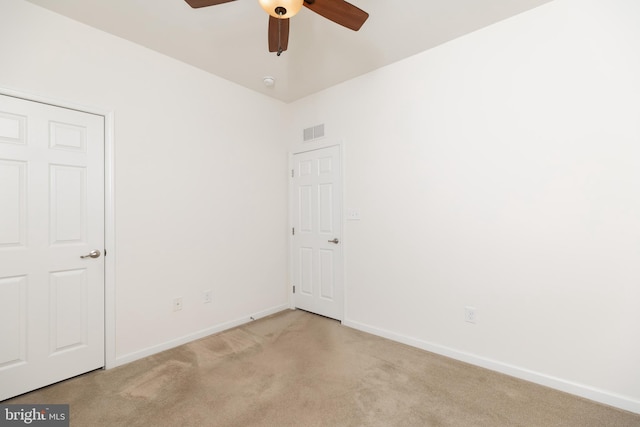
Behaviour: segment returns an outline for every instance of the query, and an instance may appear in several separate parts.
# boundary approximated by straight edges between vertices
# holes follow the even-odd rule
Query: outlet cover
[[[347,209],[347,220],[360,220],[361,218],[360,210],[358,209]]]
[[[212,291],[210,290],[205,290],[203,293],[203,302],[206,303],[211,303],[212,301]]]
[[[465,307],[464,308],[464,320],[469,323],[475,324],[477,321],[477,309],[473,307],[467,306]]]

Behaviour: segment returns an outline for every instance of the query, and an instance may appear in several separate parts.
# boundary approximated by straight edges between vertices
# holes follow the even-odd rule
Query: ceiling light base
[[[298,13],[303,6],[304,0],[258,0],[261,7],[270,15],[275,18],[283,19],[287,19],[292,17]]]

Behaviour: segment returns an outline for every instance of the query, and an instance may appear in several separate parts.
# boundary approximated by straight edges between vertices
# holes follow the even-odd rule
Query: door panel
[[[50,148],[82,152],[86,152],[86,128],[82,126],[78,126],[73,124],[67,123],[50,122]]]
[[[94,249],[104,250],[104,120],[101,116],[0,95],[0,243],[0,379],[0,401],[8,398],[104,366],[104,258],[80,258]]]
[[[304,185],[299,187],[298,218],[299,227],[299,232],[304,233],[308,233],[312,232],[312,226],[313,222],[312,217],[312,186],[308,185]]]
[[[6,201],[0,210],[0,248],[19,247],[25,247],[26,231],[26,172],[27,162],[17,161],[0,160],[0,200]]]
[[[313,248],[307,247],[299,247],[299,255],[300,262],[298,283],[300,283],[300,289],[301,293],[309,296],[313,296]]]
[[[19,144],[26,144],[26,117],[21,115],[11,114],[7,112],[0,112],[0,142],[4,143]]]
[[[318,257],[319,265],[319,275],[320,297],[329,300],[333,300],[334,296],[335,284],[334,263],[333,250],[320,249]]]
[[[51,287],[50,292],[50,330],[51,354],[87,345],[88,331],[87,319],[88,309],[87,293],[88,283],[86,269],[64,271],[51,273],[50,278]]]
[[[333,221],[334,211],[333,200],[333,183],[318,184],[318,194],[319,204],[318,209],[319,215],[319,221],[318,228],[320,233],[331,234],[334,232]]]
[[[4,339],[0,348],[0,369],[8,369],[15,365],[24,363],[26,359],[26,326],[27,322],[26,315],[27,311],[26,298],[27,276],[0,278],[0,330],[0,334]]]
[[[50,170],[50,225],[51,236],[50,243],[54,245],[81,243],[86,243],[86,209],[87,205],[86,196],[86,167],[51,165]]]
[[[341,226],[341,176],[339,147],[335,146],[324,149],[311,151],[294,155],[293,202],[293,216],[292,220],[295,232],[293,236],[293,279],[295,287],[294,302],[296,307],[342,321],[343,308],[342,259]],[[333,239],[337,239],[337,243],[332,243]]]

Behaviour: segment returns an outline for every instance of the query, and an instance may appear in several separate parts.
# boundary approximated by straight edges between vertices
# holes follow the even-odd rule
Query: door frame
[[[104,199],[104,215],[104,243],[106,252],[104,277],[105,331],[105,341],[104,370],[116,367],[115,342],[116,325],[115,320],[115,260],[116,256],[115,243],[115,168],[114,111],[47,97],[27,92],[14,90],[0,86],[0,94],[25,100],[78,111],[101,116],[104,118]]]
[[[339,322],[343,323],[346,319],[347,299],[347,291],[346,273],[347,267],[345,254],[347,249],[345,207],[344,208],[345,194],[345,167],[344,144],[342,140],[323,140],[319,142],[310,142],[303,145],[297,145],[289,151],[288,160],[288,225],[287,229],[288,237],[288,251],[289,271],[288,291],[289,309],[296,309],[293,289],[294,269],[293,237],[291,231],[293,227],[294,206],[293,185],[293,180],[291,176],[291,172],[294,167],[294,157],[295,155],[337,146],[339,151],[341,167],[340,168],[341,180],[340,219],[342,234],[340,238],[340,242],[342,246],[341,256],[342,266],[342,284],[343,288],[342,307],[342,318]]]

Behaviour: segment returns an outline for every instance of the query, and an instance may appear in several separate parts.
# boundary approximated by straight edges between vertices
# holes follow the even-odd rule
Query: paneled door
[[[340,151],[338,146],[294,154],[293,185],[292,251],[294,298],[295,307],[338,320],[343,320],[343,252],[341,212],[342,191]]]
[[[104,117],[8,96],[0,96],[0,401],[104,366],[104,185]]]

